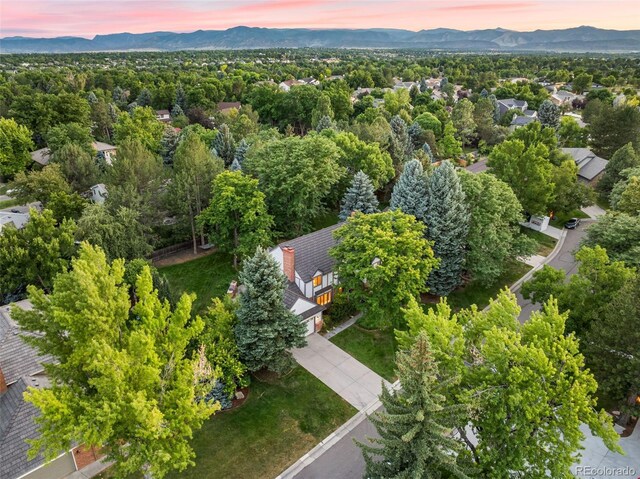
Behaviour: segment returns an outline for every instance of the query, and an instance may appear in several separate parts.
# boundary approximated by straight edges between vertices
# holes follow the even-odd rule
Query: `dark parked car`
[[[574,229],[580,224],[581,220],[578,218],[571,218],[571,219],[567,221],[564,225],[565,228],[570,229]]]
[[[11,211],[10,209],[11,213],[20,213],[20,210],[16,209],[11,209]]]

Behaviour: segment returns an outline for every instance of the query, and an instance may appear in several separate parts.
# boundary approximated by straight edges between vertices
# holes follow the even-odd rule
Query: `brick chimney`
[[[295,282],[295,251],[292,247],[286,246],[282,248],[283,254],[283,272],[290,282]]]
[[[0,395],[4,394],[7,390],[8,389],[4,375],[2,370],[0,367]]]

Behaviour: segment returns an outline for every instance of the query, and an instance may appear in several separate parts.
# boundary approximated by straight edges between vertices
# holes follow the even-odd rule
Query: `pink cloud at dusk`
[[[0,37],[17,35],[47,37],[68,35],[90,37],[99,34],[123,32],[139,33],[157,31],[187,32],[202,29],[224,29],[240,25],[277,28],[307,27],[312,28],[400,28],[415,30],[443,27],[468,30],[500,27],[517,30],[549,29],[588,25],[604,28],[623,29],[640,28],[640,0],[367,0],[344,1],[334,0],[56,0],[0,0]]]

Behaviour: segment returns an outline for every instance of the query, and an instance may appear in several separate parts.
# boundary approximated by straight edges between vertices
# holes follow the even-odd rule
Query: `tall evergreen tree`
[[[427,179],[421,163],[417,160],[411,160],[406,163],[402,172],[394,187],[391,197],[390,207],[393,209],[398,209],[407,214],[412,215],[423,222],[426,213],[427,193]]]
[[[491,94],[488,98],[490,99],[494,108],[494,113],[493,117],[496,124],[500,121],[500,117],[501,117],[499,105],[497,99],[495,95]]]
[[[429,144],[425,142],[422,147],[423,150],[430,161],[431,162],[433,163],[434,161],[434,156],[431,148]]]
[[[607,163],[604,174],[597,186],[600,191],[608,195],[616,184],[624,177],[620,174],[623,170],[630,168],[640,167],[640,156],[634,149],[632,143],[629,143],[616,151]]]
[[[237,313],[237,323],[235,327],[235,335],[241,359],[250,372],[265,369],[281,374],[286,372],[293,364],[290,348],[305,346],[305,327],[298,316],[284,306],[284,296],[287,280],[275,259],[265,250],[259,247],[253,257],[245,260],[239,278],[242,285],[246,288],[240,297],[240,302]]]
[[[326,115],[323,115],[319,120],[316,125],[315,129],[317,132],[321,132],[324,130],[328,129],[332,129],[334,128],[334,124],[330,117]]]
[[[470,214],[460,182],[453,165],[446,160],[436,169],[429,179],[427,191],[427,210],[424,220],[427,226],[426,236],[434,242],[434,252],[437,258],[442,259],[439,267],[432,272],[427,283],[432,293],[442,296],[448,295],[452,291],[460,284],[465,255],[466,238],[469,230]]]
[[[218,130],[212,144],[212,149],[216,155],[224,160],[225,166],[229,166],[232,162],[234,158],[236,148],[234,138],[227,124],[222,124]]]
[[[170,114],[172,119],[175,119],[183,115],[184,115],[184,110],[179,106],[181,105],[176,104],[172,109]]]
[[[237,158],[235,158],[229,167],[230,172],[231,171],[241,171],[242,168],[240,163]]]
[[[183,112],[187,110],[187,97],[182,85],[179,81],[176,86],[174,105],[178,105]]]
[[[237,145],[234,155],[234,160],[237,160],[238,165],[242,166],[247,153],[249,149],[249,145],[243,137]]]
[[[540,106],[538,110],[538,118],[543,127],[550,127],[554,129],[558,129],[560,122],[560,111],[558,107],[549,100],[544,100]]]
[[[400,116],[396,115],[390,120],[391,136],[389,147],[389,152],[393,160],[397,172],[401,171],[401,165],[411,157],[413,150],[406,123]]]
[[[137,105],[141,107],[145,107],[150,106],[152,101],[152,97],[151,93],[147,88],[143,88],[136,99],[135,103],[137,103]]]
[[[364,172],[360,171],[355,174],[351,185],[347,190],[343,198],[341,206],[340,219],[344,221],[355,211],[359,211],[366,214],[374,213],[378,211],[378,201],[375,195],[372,183],[368,176]]]
[[[384,386],[380,397],[384,410],[369,417],[381,437],[368,440],[376,447],[358,442],[363,452],[366,464],[366,477],[373,479],[394,478],[431,479],[468,477],[464,470],[456,464],[458,456],[463,449],[463,444],[451,435],[451,431],[456,425],[464,422],[465,406],[452,404],[443,393],[445,387],[459,382],[459,376],[443,380],[439,375],[438,365],[433,355],[427,334],[422,331],[409,351],[399,353],[396,362],[401,389],[392,393]]]
[[[162,158],[165,165],[173,165],[173,158],[174,154],[179,142],[179,135],[175,129],[171,127],[166,127],[161,140],[161,149],[160,153]]]

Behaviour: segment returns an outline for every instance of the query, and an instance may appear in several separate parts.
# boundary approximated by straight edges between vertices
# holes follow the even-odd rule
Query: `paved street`
[[[593,222],[588,220],[583,220],[579,227],[574,230],[569,230],[561,249],[557,256],[551,260],[548,264],[555,268],[565,270],[567,277],[575,273],[578,265],[573,256],[573,254],[579,247],[582,240],[586,233],[586,228]],[[539,309],[541,305],[534,305],[529,300],[525,300],[518,290],[516,294],[520,306],[522,310],[519,318],[521,322],[526,321],[532,312]]]

